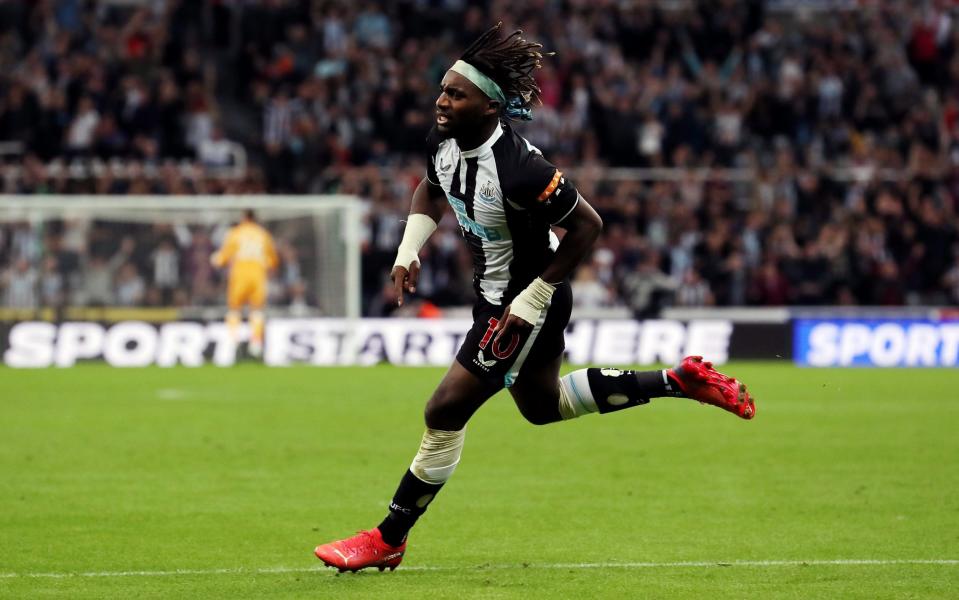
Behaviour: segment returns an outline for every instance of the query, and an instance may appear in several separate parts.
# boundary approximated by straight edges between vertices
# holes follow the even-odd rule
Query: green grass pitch
[[[505,393],[494,398],[473,418],[460,468],[413,533],[404,563],[395,573],[335,574],[312,556],[313,546],[377,524],[400,477],[414,455],[422,429],[422,405],[444,371],[425,368],[218,368],[120,370],[92,364],[69,370],[0,371],[0,597],[276,598],[950,598],[959,597],[959,376],[956,370],[803,370],[784,364],[736,363],[723,369],[745,380],[757,398],[758,418],[750,422],[693,402],[667,398],[628,411],[542,427],[526,424]]]

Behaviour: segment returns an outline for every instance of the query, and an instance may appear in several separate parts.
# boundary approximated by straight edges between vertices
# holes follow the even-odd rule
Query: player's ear
[[[484,113],[486,116],[499,114],[500,110],[500,103],[497,101],[493,101],[489,101],[485,112]]]

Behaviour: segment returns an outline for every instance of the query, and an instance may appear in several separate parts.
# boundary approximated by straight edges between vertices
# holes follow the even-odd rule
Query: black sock
[[[607,413],[648,403],[651,397],[643,387],[633,371],[610,368],[587,368],[587,375],[590,391],[600,413]]]
[[[679,397],[683,395],[675,381],[668,377],[664,376],[664,370],[658,370],[656,371],[638,371],[634,372],[636,378],[643,393],[650,398],[661,397]]]
[[[587,374],[590,391],[600,413],[607,413],[635,406],[646,404],[654,397],[674,396],[681,395],[674,382],[664,377],[664,371],[635,371],[610,368],[587,368]]]
[[[410,530],[444,484],[432,484],[424,482],[414,475],[411,471],[407,470],[400,482],[389,508],[389,514],[378,527],[385,542],[392,546],[398,546],[402,544]]]

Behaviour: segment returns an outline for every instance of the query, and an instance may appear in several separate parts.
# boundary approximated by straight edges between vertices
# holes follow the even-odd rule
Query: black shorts
[[[522,370],[534,368],[548,364],[565,350],[564,334],[571,314],[572,298],[569,281],[565,281],[556,288],[549,305],[533,328],[521,334],[515,332],[509,340],[502,340],[494,348],[493,331],[504,311],[506,305],[493,305],[482,299],[473,307],[473,324],[457,354],[457,361],[465,368],[496,390],[511,386]]]

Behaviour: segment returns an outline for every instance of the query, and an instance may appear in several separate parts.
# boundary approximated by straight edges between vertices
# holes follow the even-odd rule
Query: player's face
[[[456,138],[474,131],[481,126],[482,122],[491,115],[496,114],[496,106],[484,93],[465,77],[453,71],[447,71],[440,85],[441,91],[436,101],[436,126],[439,133],[447,137]]]

